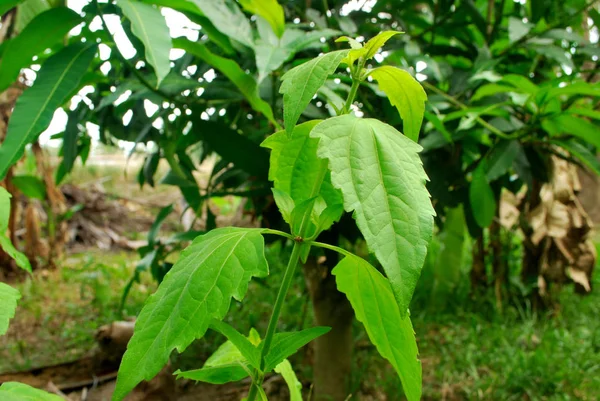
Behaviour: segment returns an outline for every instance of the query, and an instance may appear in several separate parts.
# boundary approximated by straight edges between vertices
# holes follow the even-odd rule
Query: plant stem
[[[283,280],[279,290],[263,343],[260,360],[261,360],[260,366],[261,370],[264,369],[265,357],[270,349],[284,302],[288,291],[291,285],[294,274],[299,261],[302,248],[302,243],[297,241],[294,244],[288,264],[286,268]],[[258,390],[258,386],[262,385],[262,380],[257,381],[253,381],[248,394],[247,401],[254,401]]]
[[[285,232],[279,230],[269,229],[263,229],[262,232],[262,234],[271,234],[281,236],[289,239],[294,240],[295,237],[292,235]]]
[[[342,248],[332,245],[325,243],[314,241],[309,241],[311,242],[307,242],[312,246],[315,246],[335,251],[345,256],[356,256]]]

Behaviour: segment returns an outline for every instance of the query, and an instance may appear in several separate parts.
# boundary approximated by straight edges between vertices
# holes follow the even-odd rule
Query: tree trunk
[[[485,247],[483,233],[475,239],[472,250],[472,268],[470,273],[471,289],[472,295],[477,295],[483,291],[488,286],[485,261]]]
[[[320,401],[344,401],[348,395],[348,378],[350,377],[353,345],[352,328],[354,312],[345,295],[337,290],[334,278],[331,274],[331,267],[318,263],[314,257],[310,257],[304,267],[305,277],[312,302],[317,326],[331,326],[331,331],[315,340],[314,380],[313,399]],[[337,255],[332,255],[332,260],[337,260]]]

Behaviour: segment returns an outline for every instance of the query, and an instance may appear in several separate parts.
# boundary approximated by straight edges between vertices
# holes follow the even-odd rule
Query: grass
[[[461,302],[444,311],[413,308],[412,319],[419,343],[424,379],[423,399],[435,400],[597,400],[600,379],[600,291],[581,298],[567,287],[562,291],[559,312],[537,314],[529,309],[510,306],[501,314],[492,309],[493,300],[483,299],[480,303]],[[18,285],[23,297],[8,336],[0,338],[0,371],[21,370],[78,358],[94,346],[94,331],[101,325],[120,318],[118,307],[122,289],[132,273],[137,257],[134,253],[87,252],[66,257],[60,270],[44,275],[39,274]],[[276,242],[267,248],[266,254],[270,264],[271,275],[265,280],[254,280],[243,303],[233,302],[227,321],[243,333],[253,327],[264,333],[289,249]],[[361,324],[355,323],[355,363],[350,383],[354,394],[361,393],[363,399],[402,400],[399,381],[394,371],[369,344]],[[312,325],[312,316],[302,276],[298,275],[282,316],[280,329],[297,330]],[[174,366],[183,369],[197,368],[224,339],[210,330],[203,339],[197,341],[181,355],[173,355]],[[155,286],[147,273],[132,291],[126,305],[126,315],[135,315]],[[301,378],[309,379],[311,375],[305,351],[292,359]],[[600,276],[596,273],[594,285],[599,288]]]

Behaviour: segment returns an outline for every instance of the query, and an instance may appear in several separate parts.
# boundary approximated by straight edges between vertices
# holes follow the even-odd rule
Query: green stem
[[[281,236],[289,239],[294,240],[295,237],[292,235],[285,232],[279,230],[269,229],[263,229],[262,232],[262,234],[271,234]]]
[[[352,256],[356,257],[356,255],[355,255],[350,252],[349,252],[342,248],[332,245],[315,241],[308,241],[307,243],[313,246],[329,249],[330,250],[335,251],[345,256]]]
[[[302,243],[297,241],[294,244],[288,264],[286,268],[283,280],[279,290],[264,340],[260,358],[261,362],[260,369],[264,369],[265,357],[269,352],[273,339],[281,312],[287,293],[291,285],[297,265],[299,261],[302,248]],[[262,380],[253,381],[247,399],[249,401],[254,401],[258,390],[258,386],[262,385]]]

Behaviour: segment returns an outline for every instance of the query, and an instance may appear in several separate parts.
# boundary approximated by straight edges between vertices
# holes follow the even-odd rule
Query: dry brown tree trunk
[[[315,340],[315,356],[313,374],[313,387],[314,401],[344,401],[348,396],[348,378],[350,378],[353,346],[352,327],[354,313],[350,304],[345,295],[337,290],[335,279],[331,273],[331,267],[318,263],[314,257],[310,257],[304,267],[305,278],[312,302],[317,326],[331,326],[331,331]]]

